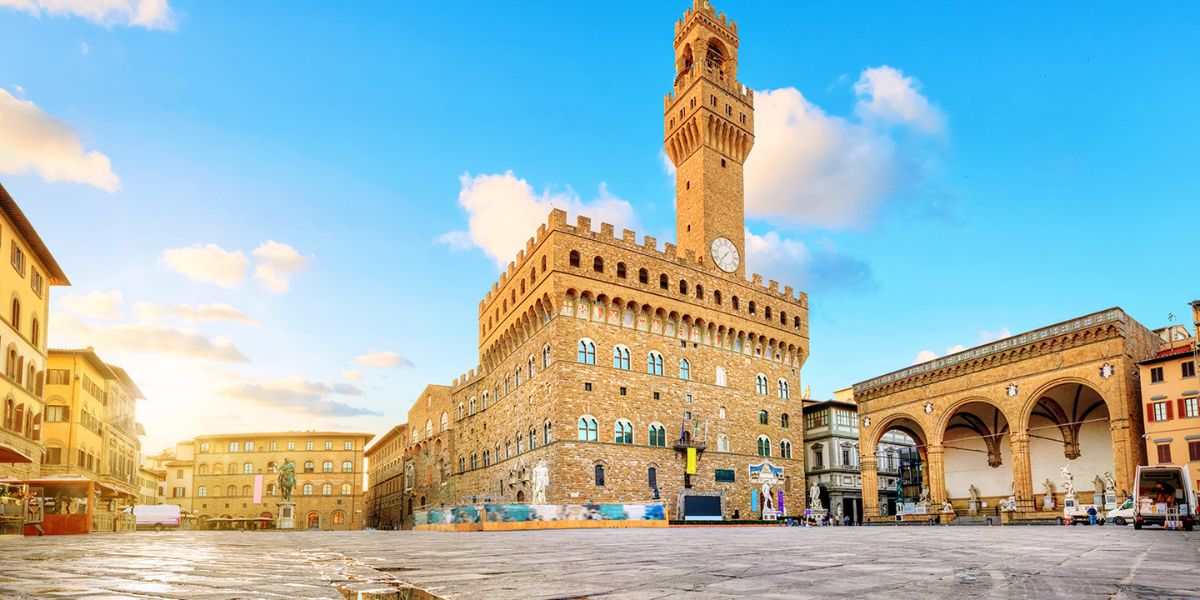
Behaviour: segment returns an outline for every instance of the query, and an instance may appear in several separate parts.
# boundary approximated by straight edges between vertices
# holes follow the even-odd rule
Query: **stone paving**
[[[453,533],[419,532],[146,532],[46,538],[0,537],[0,598],[189,598],[212,599],[257,598],[431,598],[405,586],[397,578],[444,598],[533,599],[584,598],[620,599],[797,598],[1200,598],[1200,533],[1108,527],[975,527],[695,528]]]

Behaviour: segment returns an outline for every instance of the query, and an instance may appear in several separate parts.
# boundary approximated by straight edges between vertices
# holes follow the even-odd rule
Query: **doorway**
[[[320,529],[320,523],[321,521],[320,514],[316,512],[310,512],[307,516],[307,529]]]

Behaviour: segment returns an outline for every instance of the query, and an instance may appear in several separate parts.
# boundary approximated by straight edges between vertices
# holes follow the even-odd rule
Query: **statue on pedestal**
[[[1064,495],[1073,496],[1075,491],[1074,486],[1074,478],[1069,468],[1069,464],[1062,466],[1060,471],[1063,478],[1063,483]]]
[[[1104,476],[1106,483],[1106,491],[1115,494],[1117,490],[1116,483],[1112,471],[1105,471]]]
[[[546,503],[546,495],[549,482],[548,467],[544,459],[539,461],[532,471],[532,502],[536,504],[541,504]]]
[[[923,485],[921,489],[920,494],[918,501],[918,504],[922,504],[926,505],[929,503],[929,499],[930,491],[928,485]]]
[[[1097,495],[1103,496],[1106,490],[1106,484],[1103,478],[1098,473],[1093,480],[1094,492]]]
[[[1045,494],[1043,502],[1043,510],[1053,510],[1055,506],[1055,500],[1054,495],[1056,491],[1056,486],[1048,477],[1043,483],[1045,490]]]
[[[820,499],[820,488],[818,483],[814,483],[810,490],[809,506],[813,510],[825,510]]]
[[[763,513],[775,511],[775,500],[770,482],[768,481],[764,481],[761,487],[761,491],[763,499]]]
[[[978,505],[980,498],[980,493],[977,487],[973,483],[969,487],[970,502],[973,504]]]
[[[950,501],[948,500],[943,502],[941,510],[942,513],[953,513],[954,511],[953,507]]]

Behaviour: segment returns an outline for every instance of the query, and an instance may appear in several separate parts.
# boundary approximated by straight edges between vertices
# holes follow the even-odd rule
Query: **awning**
[[[29,463],[33,462],[32,458],[26,455],[13,446],[4,443],[0,443],[0,463],[10,464],[21,463]]]

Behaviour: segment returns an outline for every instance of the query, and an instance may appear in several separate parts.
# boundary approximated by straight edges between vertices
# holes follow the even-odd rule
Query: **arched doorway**
[[[923,489],[933,481],[940,481],[940,473],[927,473],[928,463],[928,438],[921,424],[909,417],[901,416],[881,422],[871,439],[872,455],[862,457],[864,518],[893,516],[905,512],[906,507],[912,508],[920,499]]]
[[[1016,495],[1014,465],[1010,440],[1010,425],[1007,417],[1000,408],[984,400],[970,400],[954,408],[944,423],[942,437],[945,496],[961,510],[968,508],[974,489],[982,502],[990,508],[996,507],[1000,500]]]
[[[1029,436],[1029,470],[1033,490],[1039,498],[1036,504],[1037,509],[1043,509],[1047,490],[1046,482],[1052,483],[1056,489],[1056,506],[1062,507],[1062,467],[1067,466],[1073,475],[1076,495],[1081,503],[1093,503],[1093,494],[1103,494],[1107,477],[1114,478],[1118,488],[1114,492],[1122,498],[1127,492],[1128,481],[1124,474],[1115,472],[1113,450],[1115,439],[1110,424],[1110,411],[1104,398],[1090,385],[1080,382],[1064,382],[1040,391],[1027,410],[1027,429]]]
[[[523,491],[518,491],[516,495],[516,502],[521,503],[525,502],[525,495]]]
[[[307,529],[320,529],[321,523],[321,518],[319,512],[313,511],[308,513],[307,518]]]

